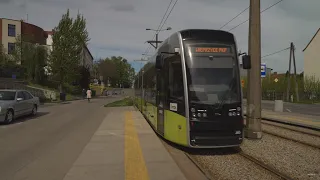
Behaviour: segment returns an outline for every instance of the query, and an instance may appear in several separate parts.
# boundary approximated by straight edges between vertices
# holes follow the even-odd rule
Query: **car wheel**
[[[14,115],[12,110],[8,110],[5,117],[5,124],[11,124],[9,123],[13,122],[14,118]]]
[[[34,105],[32,110],[32,114],[34,117],[37,113],[37,107],[38,106]]]

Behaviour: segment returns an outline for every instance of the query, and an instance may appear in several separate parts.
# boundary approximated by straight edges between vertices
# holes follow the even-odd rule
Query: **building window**
[[[12,54],[15,50],[15,44],[13,43],[8,43],[8,54]]]
[[[15,37],[16,35],[16,26],[11,24],[8,24],[8,36]]]

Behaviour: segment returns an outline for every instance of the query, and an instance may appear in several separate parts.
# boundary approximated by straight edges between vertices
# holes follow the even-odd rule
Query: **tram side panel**
[[[164,138],[179,145],[188,146],[187,135],[188,135],[187,122],[185,115],[185,106],[183,86],[182,71],[182,62],[181,55],[171,55],[173,54],[164,56],[164,66],[160,71],[164,82],[162,85],[164,86],[161,94],[164,95],[158,98],[163,102],[164,108],[164,120],[163,127],[164,125],[164,130],[163,134]],[[178,37],[174,35],[171,39],[170,44],[170,49],[164,51],[174,52],[174,47],[179,47]],[[161,86],[160,82],[158,80],[157,83]]]

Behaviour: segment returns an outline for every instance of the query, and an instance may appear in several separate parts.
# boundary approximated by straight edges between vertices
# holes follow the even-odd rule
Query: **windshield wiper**
[[[222,99],[218,105],[217,109],[223,108],[221,107],[225,104],[226,100],[230,99],[230,95],[232,92],[234,88],[234,83],[235,85],[234,81],[235,83],[235,78],[233,78],[229,84],[229,86],[230,88],[223,94]]]

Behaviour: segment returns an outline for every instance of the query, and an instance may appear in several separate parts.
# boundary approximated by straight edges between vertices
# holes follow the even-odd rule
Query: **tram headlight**
[[[195,119],[196,115],[195,112],[194,114],[193,112],[192,115]]]
[[[240,111],[241,109],[241,107],[237,107],[237,111]]]
[[[233,116],[236,116],[236,112],[233,112]]]
[[[195,108],[191,108],[191,112],[195,113],[193,112],[195,112]]]
[[[203,113],[203,117],[207,117],[207,114],[205,113]]]
[[[237,115],[240,116],[240,112],[237,112]]]
[[[198,117],[201,117],[201,113],[198,113]]]
[[[230,117],[231,116],[234,114],[231,112],[228,113]]]

